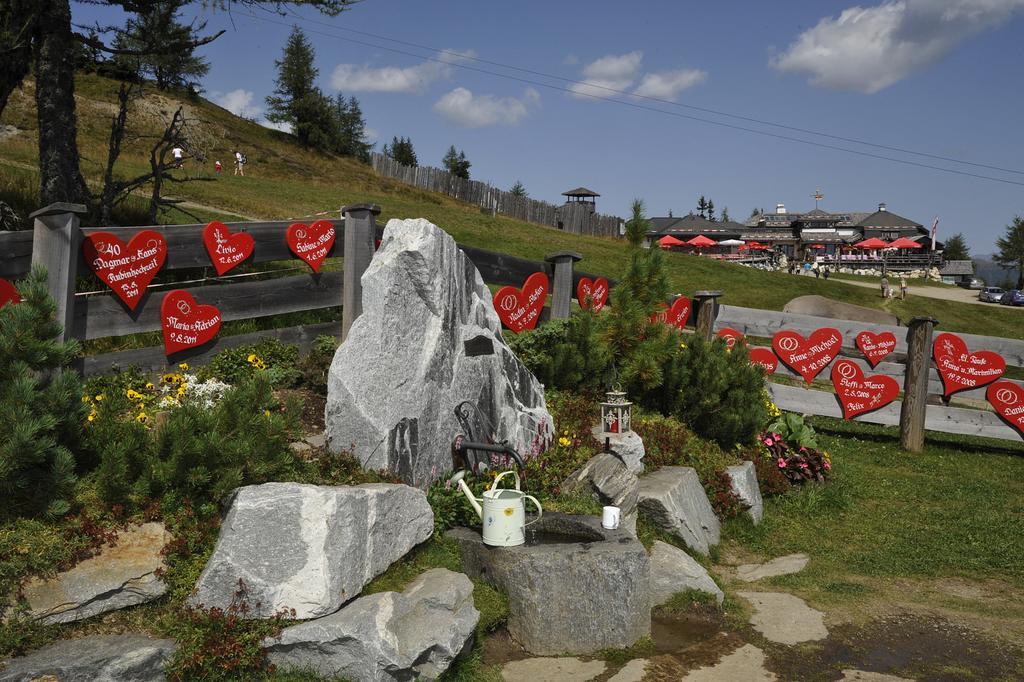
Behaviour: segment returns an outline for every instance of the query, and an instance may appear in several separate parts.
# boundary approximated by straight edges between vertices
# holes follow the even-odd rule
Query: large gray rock
[[[636,432],[630,431],[623,433],[609,434],[603,432],[601,423],[592,428],[592,436],[603,446],[606,438],[609,442],[609,446],[623,462],[629,471],[637,475],[644,471],[643,460],[645,456],[645,447],[641,438]]]
[[[695,470],[690,467],[664,467],[640,478],[639,507],[656,525],[680,538],[690,549],[707,555],[711,546],[717,545],[720,539],[720,523],[712,508]]]
[[[465,575],[438,568],[422,573],[403,593],[387,592],[359,598],[335,614],[284,629],[279,638],[269,638],[264,642],[270,662],[282,670],[312,671],[322,676],[357,681],[435,679],[446,670],[472,639],[480,615],[473,605],[473,584]]]
[[[615,455],[608,453],[599,453],[567,478],[561,486],[563,492],[573,492],[582,491],[594,494],[601,505],[611,505],[619,507],[623,517],[634,514],[637,508],[639,483],[637,478]]]
[[[529,652],[536,655],[587,654],[601,649],[629,647],[650,632],[649,558],[643,546],[624,530],[605,530],[596,517],[546,513],[527,533],[527,544],[515,547],[490,547],[483,545],[479,530],[455,528],[447,534],[459,543],[464,571],[472,577],[483,579],[507,594],[509,598],[508,632]]]
[[[525,458],[543,451],[552,440],[553,426],[541,385],[505,344],[490,292],[476,269],[450,236],[426,220],[389,220],[379,249],[362,277],[362,312],[353,325],[345,342],[338,348],[329,373],[325,417],[328,446],[332,451],[351,450],[367,467],[395,472],[412,485],[425,486],[452,469],[451,449],[454,438],[465,431],[455,417],[454,408],[467,400],[494,425],[495,433],[476,433],[475,437],[507,442]]]
[[[720,606],[723,602],[724,594],[708,573],[706,569],[681,549],[660,541],[655,541],[650,551],[651,571],[650,582],[653,607],[667,602],[677,593],[689,590],[695,590],[713,595]]]
[[[155,522],[132,527],[119,533],[114,545],[103,548],[99,553],[50,579],[33,579],[24,585],[23,592],[30,608],[30,616],[47,624],[72,622],[110,611],[147,602],[163,595],[167,589],[165,583],[157,577],[157,570],[163,567],[161,551],[170,538],[163,525]]]
[[[817,295],[805,295],[790,300],[784,307],[784,312],[837,319],[852,320],[877,324],[900,325],[899,317],[875,308],[871,308],[848,303]]]
[[[755,525],[759,524],[763,517],[763,502],[756,473],[756,469],[753,461],[746,461],[739,465],[727,467],[727,472],[731,481],[731,489],[746,509]]]
[[[62,682],[158,682],[164,680],[163,665],[177,647],[172,640],[151,638],[140,635],[103,635],[56,642],[22,657],[0,661],[0,682],[24,682],[44,680],[58,680]]]
[[[295,618],[316,618],[336,612],[341,605],[357,596],[364,586],[416,545],[430,537],[433,531],[433,514],[422,491],[411,486],[388,484],[331,487],[288,483],[270,483],[239,488],[232,499],[213,554],[199,578],[191,604],[228,608],[241,580],[246,587],[251,617],[269,617],[283,609],[295,609]]]

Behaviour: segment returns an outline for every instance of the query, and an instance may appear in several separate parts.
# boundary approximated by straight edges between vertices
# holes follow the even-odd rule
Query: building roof
[[[887,210],[879,210],[867,216],[858,222],[857,225],[863,227],[908,227],[920,228],[924,227],[920,224]]]
[[[951,261],[946,261],[944,267],[940,270],[940,274],[953,276],[958,275],[974,275],[973,261],[969,260],[953,260]]]
[[[584,187],[578,187],[578,188],[566,191],[561,194],[564,196],[578,196],[597,197],[602,195],[595,192]]]

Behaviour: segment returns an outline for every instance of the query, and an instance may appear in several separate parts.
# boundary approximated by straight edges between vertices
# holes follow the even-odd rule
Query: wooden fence
[[[318,335],[329,334],[343,339],[362,308],[361,276],[368,266],[382,232],[374,220],[381,210],[373,204],[342,207],[339,218],[331,221],[337,234],[329,257],[343,256],[343,270],[315,274],[291,253],[285,241],[286,230],[294,221],[228,223],[230,231],[252,234],[256,246],[246,264],[293,260],[300,274],[282,275],[281,268],[217,277],[202,239],[203,224],[138,227],[80,228],[79,217],[85,207],[57,203],[33,214],[34,230],[0,233],[0,276],[11,280],[25,276],[37,262],[47,268],[50,292],[58,306],[57,318],[64,328],[64,336],[85,341],[162,330],[161,303],[170,290],[185,289],[200,303],[217,307],[224,322],[341,307],[340,321],[294,326],[232,336],[219,335],[210,343],[166,358],[163,345],[84,356],[78,367],[86,375],[108,372],[114,367],[160,370],[184,359],[199,360],[223,349],[250,343],[266,336],[308,348]],[[126,241],[143,229],[156,230],[167,239],[167,259],[135,310],[128,310],[105,284],[94,278],[96,291],[77,292],[79,277],[92,277],[81,251],[82,236],[98,231],[111,232]],[[574,272],[573,263],[581,258],[578,253],[558,252],[539,262],[465,246],[461,247],[489,284],[521,286],[530,274],[544,270],[552,279],[552,304],[542,317],[568,317],[578,280],[588,274]],[[168,281],[161,274],[187,268],[203,273],[187,281]]]
[[[587,208],[573,204],[559,207],[543,201],[514,195],[509,192],[496,188],[487,183],[459,178],[444,170],[425,166],[412,167],[403,165],[391,158],[379,153],[372,153],[371,158],[372,167],[380,174],[423,189],[441,193],[490,211],[525,221],[556,228],[562,223],[566,231],[588,235],[619,237],[622,220],[618,217],[592,213]]]
[[[135,311],[128,311],[105,286],[98,283],[95,292],[76,292],[77,279],[89,272],[81,251],[82,236],[102,229],[126,238],[143,229],[154,229],[167,239],[167,259],[161,272],[201,267],[213,272],[201,235],[204,225],[109,228],[79,228],[79,216],[84,207],[59,203],[34,213],[34,231],[0,232],[0,278],[22,278],[35,262],[47,267],[50,293],[57,303],[57,317],[67,337],[88,340],[161,330],[160,303],[170,290],[184,288],[202,304],[216,305],[224,321],[229,321],[340,307],[340,321],[294,326],[232,336],[220,335],[204,346],[167,358],[162,345],[87,356],[80,361],[80,369],[86,376],[135,365],[143,369],[162,369],[185,358],[197,360],[223,349],[270,337],[307,348],[322,333],[344,338],[361,308],[361,277],[373,257],[374,243],[381,233],[374,220],[380,209],[373,205],[345,206],[334,224],[337,235],[330,257],[343,256],[343,271],[312,274],[300,260],[293,261],[303,273],[258,280],[258,276],[281,273],[281,269],[220,277],[203,275],[186,282],[166,282],[158,275]],[[872,370],[862,358],[858,363],[867,375],[884,374],[902,380],[904,399],[853,419],[859,421],[900,426],[903,445],[914,452],[923,447],[924,429],[1018,441],[1021,436],[992,411],[941,405],[942,384],[930,359],[934,320],[916,317],[907,328],[718,304],[721,292],[695,291],[689,324],[708,339],[724,327],[735,329],[748,336],[767,338],[784,329],[807,335],[822,327],[836,328],[842,335],[841,357],[861,358],[853,343],[859,331],[892,332],[896,337],[896,350]],[[487,284],[521,286],[530,274],[542,270],[552,278],[550,307],[545,309],[541,319],[568,317],[580,278],[596,276],[574,270],[581,255],[570,251],[554,253],[539,262],[461,245]],[[830,387],[828,366],[819,373],[813,389],[769,380],[768,387],[777,405],[783,410],[835,417],[843,416],[834,395],[819,388]],[[290,221],[228,224],[232,232],[249,232],[256,244],[249,262],[255,264],[294,259],[284,240]],[[961,334],[970,349],[999,352],[1009,366],[1024,367],[1024,340]],[[985,400],[984,388],[959,392],[958,397]],[[797,376],[780,362],[777,375]]]

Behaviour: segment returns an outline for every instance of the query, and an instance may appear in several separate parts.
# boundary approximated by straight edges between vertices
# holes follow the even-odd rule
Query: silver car
[[[1001,287],[985,287],[978,295],[979,300],[985,302],[999,303],[1005,292]]]

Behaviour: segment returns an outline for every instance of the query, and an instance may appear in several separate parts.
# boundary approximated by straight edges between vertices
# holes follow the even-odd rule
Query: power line
[[[489,60],[447,49],[443,49],[398,39],[362,30],[352,29],[309,18],[290,12],[289,15],[299,20],[328,27],[348,33],[367,36],[393,43],[424,49],[458,58],[560,81],[575,85],[581,85],[615,94],[633,97],[663,104],[763,125],[867,146],[939,160],[1009,173],[1024,175],[1024,171],[976,162],[848,137],[811,129],[789,125],[674,101],[647,95],[642,95],[609,87],[503,63]]]
[[[1024,182],[923,163],[830,144],[757,129],[705,118],[674,111],[670,111],[633,102],[575,91],[569,88],[559,86],[463,64],[343,36],[314,29],[307,29],[309,32],[399,54],[514,81],[602,101],[612,102],[621,105],[683,119],[695,121],[726,128],[835,151],[968,177],[1024,187]],[[288,22],[277,21],[247,12],[239,12],[254,19],[283,26],[290,26]],[[309,21],[301,17],[296,17],[299,21]],[[580,82],[590,88],[592,84]]]

